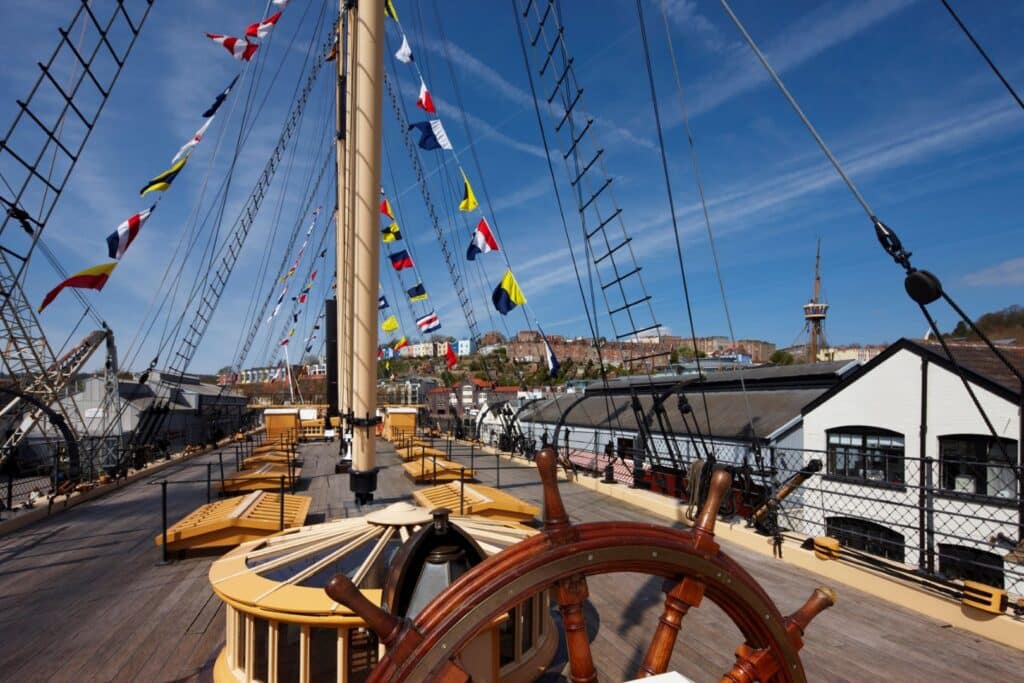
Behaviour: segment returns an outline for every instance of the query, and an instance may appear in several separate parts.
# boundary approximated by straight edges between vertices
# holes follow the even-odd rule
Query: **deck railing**
[[[1013,596],[1024,597],[1024,498],[1024,474],[1014,445],[1003,451],[990,447],[987,458],[967,458],[954,449],[943,458],[911,457],[898,449],[837,446],[825,451],[789,448],[754,448],[739,443],[685,438],[670,444],[658,436],[642,458],[635,450],[635,434],[611,435],[601,431],[566,428],[560,433],[558,447],[581,475],[611,477],[620,484],[646,488],[688,501],[694,474],[693,463],[712,453],[717,463],[734,470],[733,497],[723,505],[722,513],[747,517],[781,490],[786,482],[802,473],[803,482],[771,509],[759,526],[786,542],[807,543],[809,538],[827,536],[838,539],[846,554],[915,579],[924,578],[941,585],[970,580],[1005,590]],[[546,435],[541,425],[524,425],[525,438],[539,448]],[[807,471],[813,460],[821,463],[818,472]]]

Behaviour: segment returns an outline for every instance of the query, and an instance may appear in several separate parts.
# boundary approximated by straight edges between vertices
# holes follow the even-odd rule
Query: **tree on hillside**
[[[975,324],[985,335],[995,339],[1014,339],[1019,343],[1024,341],[1024,307],[1017,305],[1012,305],[1001,310],[986,313],[975,320]],[[977,336],[964,321],[960,321],[948,336],[972,339],[977,339]]]
[[[769,361],[777,365],[790,365],[794,363],[794,358],[792,354],[782,350],[777,350],[769,357]]]

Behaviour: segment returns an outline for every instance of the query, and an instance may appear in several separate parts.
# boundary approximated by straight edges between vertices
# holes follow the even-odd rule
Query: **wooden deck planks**
[[[810,681],[906,681],[1019,680],[1024,666],[1024,653],[955,629],[852,588],[838,585],[839,603],[812,623],[801,654]],[[600,618],[592,650],[603,680],[623,680],[633,676],[662,610],[663,600],[659,581],[629,573],[590,578],[590,600]],[[686,616],[671,664],[675,669],[696,681],[717,680],[733,663],[733,652],[742,640],[738,630],[717,608],[707,602]],[[808,572],[724,542],[721,546],[762,584],[784,615],[793,611],[802,604],[822,579]],[[575,521],[631,520],[663,523],[639,508],[564,482],[560,488],[567,509]],[[541,504],[542,494],[534,469],[524,462],[501,461],[501,489],[530,503]],[[492,486],[497,477],[496,458],[476,452],[474,460],[480,482]],[[455,447],[451,460],[468,463],[468,448]],[[783,552],[795,550],[788,545]]]
[[[211,558],[194,558],[157,567],[160,554],[151,542],[160,525],[159,487],[139,483],[0,539],[0,670],[4,679],[71,681],[137,680],[156,681],[209,680],[211,666],[223,642],[224,612],[205,579]],[[814,622],[802,654],[811,681],[903,681],[1019,680],[1024,654],[953,629],[841,585],[838,605]],[[592,648],[603,680],[622,680],[632,676],[663,607],[659,579],[627,574],[591,578],[588,617],[596,638]],[[688,614],[671,665],[696,681],[715,680],[731,665],[740,632],[711,604]],[[306,464],[298,492],[312,496],[310,515],[331,519],[366,513],[353,503],[346,475],[334,475],[337,443],[303,445]],[[760,581],[785,614],[799,606],[820,581],[814,575],[726,544],[726,550]],[[563,497],[573,519],[654,521],[644,511],[570,484],[562,484]],[[413,486],[404,476],[399,459],[381,442],[379,486],[373,508],[408,498]],[[540,504],[540,489],[534,468],[501,461],[501,489],[532,504]],[[205,483],[173,485],[169,510],[172,523],[205,501]],[[497,477],[495,457],[476,454],[479,481],[493,486]],[[205,479],[205,467],[184,467],[164,473],[170,479]],[[468,449],[456,446],[452,458],[469,466]],[[217,461],[214,454],[195,462]]]

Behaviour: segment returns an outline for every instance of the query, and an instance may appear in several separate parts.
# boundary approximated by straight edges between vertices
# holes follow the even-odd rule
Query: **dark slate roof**
[[[1012,371],[1008,368],[982,343],[947,342],[950,351],[968,380],[1010,401],[1020,402],[1022,390],[1020,383]],[[817,407],[901,350],[908,350],[953,373],[957,372],[956,367],[939,343],[903,338],[888,347],[880,354],[844,377],[842,381],[805,406],[802,412],[806,414]],[[1024,347],[999,347],[1001,352],[1017,370],[1024,374]]]
[[[735,370],[706,372],[702,379],[695,375],[637,375],[610,380],[605,387],[599,381],[591,382],[586,389],[587,394],[628,394],[634,390],[639,393],[664,391],[682,382],[691,390],[699,385],[705,392],[737,390],[744,386],[748,389],[826,389],[840,382],[843,377],[858,366],[855,361],[834,361],[811,364],[800,364],[785,366],[759,366]]]
[[[676,434],[696,433],[693,427],[695,419],[701,433],[714,438],[748,441],[752,438],[747,409],[748,401],[756,437],[762,439],[801,414],[802,408],[824,392],[825,388],[808,389],[786,389],[755,391],[722,391],[706,392],[707,412],[710,416],[710,428],[705,417],[704,398],[699,391],[688,389],[685,394],[693,410],[687,416],[690,427],[686,425],[675,398],[669,398],[665,403],[669,430]],[[588,393],[569,413],[565,423],[570,426],[637,431],[637,421],[628,395],[596,395]],[[564,396],[545,401],[524,411],[521,421],[555,424],[579,396]],[[648,395],[639,397],[645,413],[650,414],[653,398]],[[656,433],[661,431],[655,418],[651,429]]]
[[[947,343],[953,357],[960,366],[1019,395],[1021,391],[1021,383],[1011,370],[997,358],[987,346],[980,342],[972,343]],[[1008,346],[998,347],[1000,352],[1020,373],[1024,375],[1024,346]],[[910,344],[948,362],[949,356],[938,342],[911,340],[905,340]]]

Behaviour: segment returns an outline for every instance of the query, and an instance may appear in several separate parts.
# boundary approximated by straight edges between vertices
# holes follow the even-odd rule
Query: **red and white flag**
[[[120,259],[136,237],[155,207],[150,208],[132,216],[117,227],[115,231],[106,238],[109,257],[115,259]]]
[[[270,31],[280,18],[282,13],[280,11],[260,22],[251,24],[246,30],[245,35],[248,37],[261,39],[267,36]]]
[[[210,117],[197,131],[191,139],[182,146],[174,157],[171,162],[172,166],[184,157],[191,153],[194,147],[198,145],[206,131],[212,122],[214,117]]]
[[[429,113],[436,113],[435,107],[430,94],[423,80],[421,78],[421,85],[416,105],[418,107]]]
[[[257,50],[259,46],[246,40],[230,36],[206,33],[207,37],[224,47],[236,59],[249,62]]]

